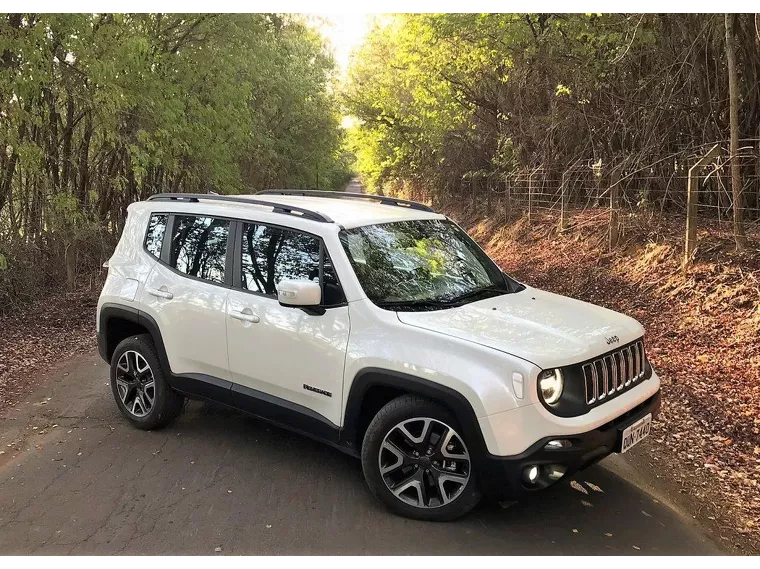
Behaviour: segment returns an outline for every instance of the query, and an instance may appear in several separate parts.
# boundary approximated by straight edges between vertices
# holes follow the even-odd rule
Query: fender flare
[[[361,448],[360,427],[362,422],[361,411],[363,400],[369,390],[377,386],[391,387],[409,393],[421,395],[444,404],[455,416],[469,447],[474,460],[478,461],[486,455],[486,445],[475,413],[471,405],[464,395],[446,386],[415,376],[401,372],[379,368],[365,368],[357,373],[353,381],[347,399],[341,436],[342,444],[357,451]]]
[[[101,357],[110,364],[108,356],[109,350],[107,333],[109,320],[117,318],[134,323],[146,329],[151,336],[164,372],[168,377],[172,376],[171,371],[162,336],[158,324],[151,316],[135,308],[113,303],[107,303],[102,306],[99,315],[98,340],[98,347]]]

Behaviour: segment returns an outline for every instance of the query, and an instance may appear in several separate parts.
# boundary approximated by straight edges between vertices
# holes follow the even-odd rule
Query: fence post
[[[530,171],[528,181],[528,221],[530,224],[532,215],[533,195],[533,179],[534,171]]]
[[[568,197],[568,193],[566,185],[566,180],[567,170],[563,172],[561,180],[561,201],[560,224],[559,231],[564,231],[567,227],[567,213]]]
[[[509,175],[506,175],[505,180],[505,197],[506,201],[505,212],[506,222],[508,223],[510,219],[511,215],[511,185]]]
[[[486,176],[486,215],[490,217],[492,213],[492,185],[490,176]]]
[[[619,213],[618,209],[619,205],[619,192],[620,170],[616,168],[611,172],[610,187],[610,207],[609,230],[609,248],[611,252],[617,245],[619,237]]]
[[[718,144],[716,144],[701,158],[689,169],[687,183],[687,204],[686,227],[684,254],[682,268],[687,268],[691,260],[696,244],[697,219],[698,207],[698,186],[699,180],[698,175],[702,167],[721,152]]]
[[[684,254],[682,265],[684,268],[688,266],[695,247],[696,241],[698,198],[697,192],[698,178],[695,170],[697,166],[693,166],[689,169],[687,183],[687,201],[686,230]]]

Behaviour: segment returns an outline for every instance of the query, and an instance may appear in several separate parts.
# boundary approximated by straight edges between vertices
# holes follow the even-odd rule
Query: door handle
[[[165,286],[161,289],[157,289],[150,287],[146,287],[146,289],[149,294],[159,298],[163,298],[169,300],[173,299],[173,294],[167,290],[164,290]]]
[[[261,320],[258,316],[252,313],[251,309],[247,308],[241,311],[230,310],[229,316],[233,318],[242,321],[252,323],[257,323]]]

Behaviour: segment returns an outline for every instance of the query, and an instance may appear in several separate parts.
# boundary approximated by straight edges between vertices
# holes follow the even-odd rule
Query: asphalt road
[[[41,379],[40,388],[23,403],[0,413],[0,483],[0,554],[497,554],[712,554],[720,552],[685,516],[636,486],[635,466],[606,461],[578,476],[575,483],[559,486],[527,502],[505,509],[485,502],[463,520],[442,524],[409,521],[386,512],[365,487],[359,462],[331,448],[226,409],[193,401],[175,424],[159,433],[134,430],[118,413],[107,384],[107,368],[94,352],[64,362]],[[614,472],[627,472],[625,480],[604,465],[612,463]]]
[[[360,179],[357,177],[353,177],[341,191],[347,192],[358,193],[364,193],[364,188],[361,183]]]

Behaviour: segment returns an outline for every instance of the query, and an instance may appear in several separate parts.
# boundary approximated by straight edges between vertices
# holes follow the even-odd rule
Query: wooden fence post
[[[692,166],[689,170],[687,184],[687,205],[685,246],[682,267],[687,267],[690,262],[696,243],[698,197],[697,191],[698,181],[698,177],[695,171],[696,166]]]
[[[506,198],[505,212],[506,222],[508,223],[510,219],[511,215],[511,183],[508,174],[505,178],[505,200]]]
[[[563,172],[561,180],[561,202],[560,221],[560,225],[559,227],[560,231],[564,231],[567,227],[567,213],[568,197],[568,193],[566,185],[566,180],[567,170]]]
[[[684,255],[682,266],[684,269],[688,267],[696,245],[697,218],[699,197],[698,192],[699,179],[698,175],[702,167],[721,152],[718,143],[712,149],[693,165],[688,171],[687,190],[687,205],[686,228]]]
[[[610,251],[616,247],[619,237],[619,213],[618,209],[619,205],[619,193],[620,171],[618,168],[614,168],[611,174],[610,185],[610,207],[609,230],[609,247]]]
[[[492,213],[492,186],[490,177],[486,177],[486,215],[490,217]]]
[[[528,181],[528,221],[530,224],[532,215],[533,195],[533,178],[534,172],[530,170]]]

